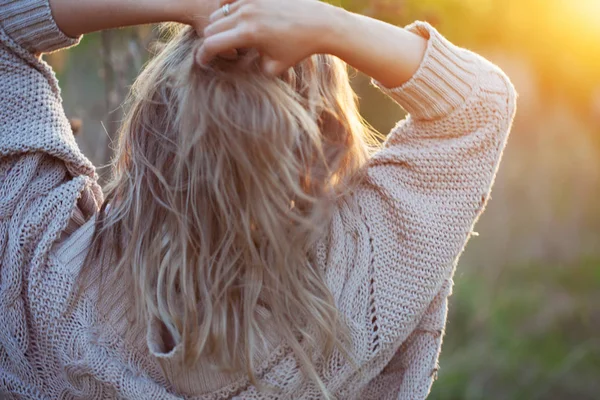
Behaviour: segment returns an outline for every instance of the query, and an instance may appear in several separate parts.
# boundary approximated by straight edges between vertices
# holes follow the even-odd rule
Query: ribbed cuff
[[[387,88],[373,79],[374,84],[398,103],[416,120],[432,120],[448,114],[466,101],[477,82],[477,73],[476,59],[474,55],[451,44],[428,23],[418,21],[410,25],[406,29],[429,40],[425,55],[421,65],[413,77],[400,87],[392,88]]]
[[[72,46],[77,44],[81,37],[73,38],[69,37],[63,33],[57,25],[52,15],[48,0],[0,0],[0,23],[7,34],[20,46],[33,53],[47,53]]]

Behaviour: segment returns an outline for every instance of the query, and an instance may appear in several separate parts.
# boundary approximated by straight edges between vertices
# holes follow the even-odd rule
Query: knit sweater
[[[96,213],[103,200],[93,166],[78,149],[62,107],[59,88],[52,70],[39,55],[76,44],[78,39],[67,38],[54,23],[47,0],[0,0],[0,397],[36,399],[168,399],[185,398],[214,399],[321,399],[318,389],[305,379],[292,352],[279,338],[274,326],[267,351],[256,356],[256,374],[267,389],[258,391],[245,375],[218,371],[204,358],[191,368],[182,368],[181,344],[169,349],[162,341],[157,322],[144,325],[130,321],[131,290],[120,277],[101,277],[93,268],[84,294],[76,297],[77,279],[90,244]],[[452,45],[429,25],[420,21],[407,28],[429,40],[425,58],[413,78],[401,87],[383,90],[410,114],[391,131],[382,149],[369,160],[364,180],[350,197],[338,205],[326,232],[314,251],[336,305],[351,331],[353,364],[337,353],[317,367],[329,391],[338,399],[425,399],[435,378],[455,265],[488,199],[515,110],[515,91],[506,76],[495,66],[474,53]],[[109,292],[98,296],[99,280],[109,281]],[[261,311],[264,324],[272,324],[267,310]]]

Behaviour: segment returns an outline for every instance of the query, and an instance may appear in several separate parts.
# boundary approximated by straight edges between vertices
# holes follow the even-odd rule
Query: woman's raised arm
[[[69,0],[50,0],[51,9],[57,24],[65,34],[73,37],[92,32],[108,29],[143,24],[165,22],[181,22],[200,28],[205,24],[210,14],[217,6],[217,0]]]
[[[313,0],[296,0],[292,2],[277,0],[238,0],[230,4],[227,17],[221,8],[211,15],[211,23],[204,31],[206,38],[200,61],[207,62],[219,53],[233,49],[250,47],[257,48],[263,55],[265,67],[271,73],[278,74],[305,58],[316,53],[332,54],[342,59],[354,67],[389,87],[398,86],[410,79],[417,70],[424,56],[427,40],[406,30],[371,18],[348,12],[341,8]],[[220,0],[223,5],[230,0]]]

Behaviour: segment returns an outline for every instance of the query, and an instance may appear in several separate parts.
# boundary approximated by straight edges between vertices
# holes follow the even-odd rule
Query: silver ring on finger
[[[221,7],[222,12],[225,18],[226,17],[230,14],[230,4],[228,3]]]

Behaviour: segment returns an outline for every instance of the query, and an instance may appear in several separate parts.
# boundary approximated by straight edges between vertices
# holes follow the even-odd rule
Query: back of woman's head
[[[160,319],[176,343],[181,343],[188,363],[208,355],[222,367],[247,372],[254,380],[252,360],[265,334],[256,317],[259,306],[268,309],[283,339],[295,352],[305,372],[321,386],[315,366],[316,357],[326,357],[337,347],[343,347],[344,329],[330,293],[311,254],[312,246],[324,235],[335,201],[352,189],[357,173],[368,156],[366,129],[357,111],[354,93],[350,88],[345,63],[329,55],[315,55],[276,78],[260,72],[259,55],[249,50],[235,61],[218,59],[206,67],[193,62],[201,40],[191,28],[182,28],[147,66],[132,88],[129,110],[120,134],[112,179],[107,190],[107,201],[98,218],[93,257],[99,257],[115,248],[117,266],[130,276],[136,289],[137,317]]]

